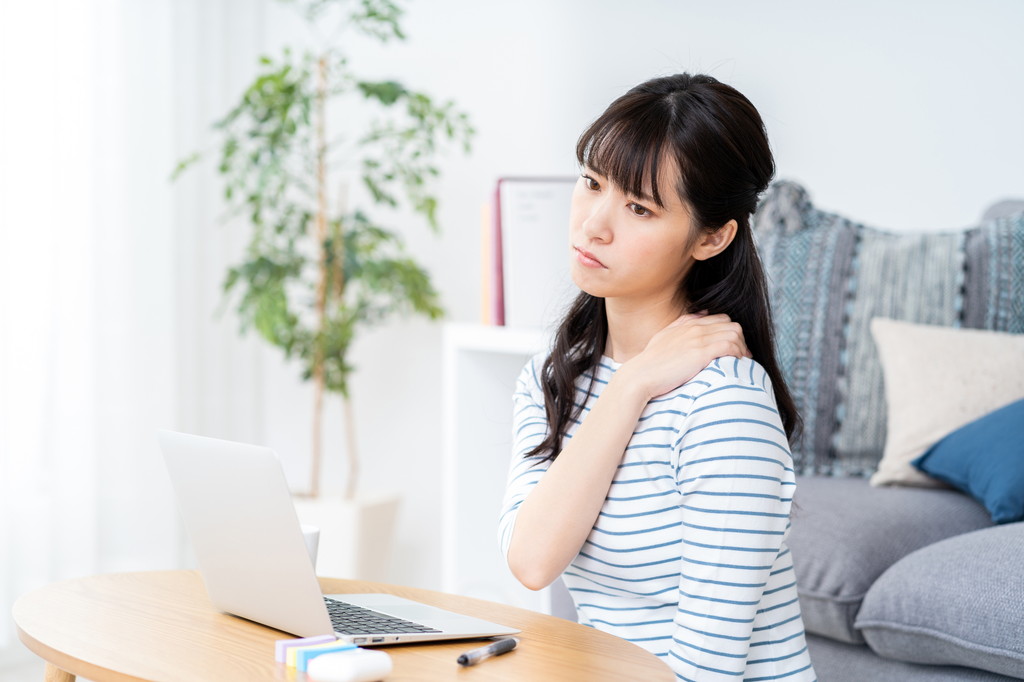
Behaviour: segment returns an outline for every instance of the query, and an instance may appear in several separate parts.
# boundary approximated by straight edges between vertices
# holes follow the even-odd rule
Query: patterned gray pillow
[[[803,187],[790,181],[778,181],[766,193],[752,221],[769,281],[780,364],[804,421],[804,437],[792,448],[798,472],[806,474],[868,475],[874,471],[883,451],[886,429],[886,407],[881,365],[868,328],[875,316],[928,324],[1024,333],[1024,213],[1007,216],[972,229],[943,233],[890,233],[860,225],[841,216],[815,209]]]

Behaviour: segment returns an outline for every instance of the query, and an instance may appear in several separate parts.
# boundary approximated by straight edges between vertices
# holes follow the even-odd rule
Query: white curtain
[[[227,266],[239,261],[247,230],[218,220],[225,213],[214,165],[210,159],[172,184],[169,177],[177,162],[195,150],[211,151],[211,124],[227,112],[254,75],[259,54],[278,51],[266,34],[293,45],[307,33],[292,11],[268,0],[0,0],[0,614],[8,614],[17,596],[49,582],[98,572],[175,568],[191,564],[154,434],[160,427],[252,442],[277,443],[305,465],[311,397],[296,368],[283,365],[278,353],[253,337],[239,337],[237,318],[222,303],[220,289]],[[0,660],[23,652],[9,617],[0,615]]]
[[[180,292],[188,260],[182,252],[188,242],[176,224],[183,189],[168,182],[175,161],[185,153],[176,114],[190,105],[175,94],[190,91],[188,77],[176,70],[177,56],[189,50],[180,7],[170,0],[0,0],[0,612],[7,615],[18,594],[53,581],[97,572],[177,567],[181,561],[178,521],[155,440],[156,428],[182,426],[183,321],[190,307]],[[17,649],[10,617],[0,617],[0,651]]]

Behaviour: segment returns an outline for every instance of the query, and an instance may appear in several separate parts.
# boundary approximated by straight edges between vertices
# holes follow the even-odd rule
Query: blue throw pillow
[[[985,506],[995,523],[1006,523],[1024,520],[1024,400],[1019,400],[994,411],[964,426],[945,437],[912,462],[914,466],[927,474],[971,495]]]

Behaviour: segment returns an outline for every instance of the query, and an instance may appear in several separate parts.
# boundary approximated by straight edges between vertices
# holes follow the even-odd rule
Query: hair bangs
[[[659,166],[671,148],[669,137],[669,121],[661,107],[650,107],[645,111],[610,111],[593,123],[581,136],[577,145],[577,160],[581,165],[592,169],[612,182],[627,194],[646,201],[652,201],[660,208],[665,207],[658,184]]]

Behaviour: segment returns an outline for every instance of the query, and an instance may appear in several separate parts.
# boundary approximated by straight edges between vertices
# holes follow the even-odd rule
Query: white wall
[[[840,8],[811,0],[763,3],[632,0],[524,0],[501,4],[460,0],[422,0],[410,4],[405,26],[409,42],[384,49],[354,41],[351,60],[371,74],[395,77],[440,97],[453,97],[469,112],[479,132],[471,158],[447,158],[440,191],[443,238],[434,240],[417,223],[407,229],[412,251],[431,270],[453,321],[476,321],[479,313],[479,214],[500,175],[575,174],[574,142],[581,129],[615,97],[647,77],[685,70],[705,71],[739,88],[758,106],[768,125],[780,176],[804,182],[816,204],[876,226],[898,230],[950,229],[974,223],[985,205],[1006,196],[1024,196],[1024,46],[1018,31],[1024,24],[1024,4],[1011,0],[894,2],[870,0]],[[439,586],[441,418],[440,326],[416,321],[396,323],[365,335],[356,343],[354,391],[367,488],[398,487],[405,495],[393,581],[432,587]],[[192,399],[181,423],[216,435],[262,441],[283,452],[296,487],[301,487],[309,438],[311,390],[296,380],[297,370],[282,366],[275,352],[236,338],[233,316],[210,322],[231,241],[215,228],[216,205],[191,205],[181,229],[207,231],[204,239],[192,238],[181,258],[183,327],[181,372]],[[205,40],[231,35],[241,55],[267,49],[303,34],[280,6],[263,4],[263,14],[240,16],[258,5],[234,2]],[[205,111],[221,112],[210,102],[226,100],[245,78],[245,60],[210,75],[225,89],[205,92]],[[341,449],[340,406],[330,405],[326,447]],[[193,127],[179,132],[186,153],[196,143],[196,113],[182,106]],[[328,463],[327,476],[340,489],[340,464]],[[203,251],[205,242],[220,253],[214,257]],[[204,269],[197,278],[190,268],[198,262]]]

